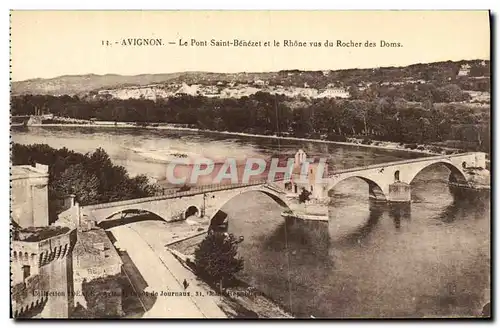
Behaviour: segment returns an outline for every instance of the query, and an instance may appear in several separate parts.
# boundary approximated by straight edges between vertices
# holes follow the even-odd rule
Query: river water
[[[369,200],[367,183],[355,178],[344,180],[331,191],[331,203],[329,207],[329,222],[282,220],[280,207],[264,195],[251,192],[238,196],[221,208],[229,217],[229,231],[244,238],[239,251],[246,263],[241,277],[297,316],[306,317],[424,317],[477,316],[489,298],[490,274],[490,195],[470,195],[464,199],[452,194],[447,184],[449,172],[445,167],[435,166],[424,170],[412,181],[412,204],[404,206],[392,206],[374,203]],[[300,147],[310,156],[328,157],[329,168],[346,168],[418,157],[415,153],[319,143],[159,130],[78,128],[31,128],[12,132],[12,140],[23,144],[46,143],[55,148],[65,147],[81,152],[89,152],[98,147],[104,148],[116,164],[123,165],[133,175],[142,173],[161,181],[165,176],[165,164],[178,152],[191,157],[205,156],[220,159],[227,157],[241,159],[254,156],[268,158],[278,155],[291,158]]]

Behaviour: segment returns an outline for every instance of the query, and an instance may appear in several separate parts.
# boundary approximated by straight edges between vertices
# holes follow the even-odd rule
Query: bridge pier
[[[397,181],[389,185],[389,190],[387,198],[388,203],[407,203],[411,202],[411,187],[409,184],[399,181]]]
[[[411,205],[409,202],[405,203],[401,202],[397,203],[392,202],[394,203],[389,203],[389,217],[392,218],[394,225],[397,230],[399,230],[403,221],[407,221],[410,219],[411,213]]]

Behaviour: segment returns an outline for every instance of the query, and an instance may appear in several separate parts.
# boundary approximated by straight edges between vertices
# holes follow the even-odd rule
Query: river
[[[368,199],[368,186],[364,181],[354,178],[343,181],[334,188],[329,209],[329,222],[284,221],[280,215],[282,208],[260,193],[249,193],[238,196],[222,208],[229,216],[229,231],[244,238],[239,251],[246,262],[241,277],[298,317],[424,317],[477,316],[488,299],[490,282],[490,195],[471,196],[466,199],[459,199],[450,192],[447,182],[449,172],[445,167],[436,166],[424,170],[412,181],[412,204],[405,206],[392,206],[373,203]],[[222,159],[226,157],[241,159],[253,156],[269,158],[276,155],[292,157],[300,147],[310,156],[327,156],[330,168],[348,168],[423,156],[419,154],[332,144],[208,134],[161,130],[78,128],[63,128],[31,128],[12,131],[12,141],[25,144],[44,143],[56,148],[65,147],[81,152],[89,152],[100,146],[107,151],[114,163],[122,165],[133,175],[143,173],[160,181],[165,178],[165,164],[177,153],[184,153],[191,157],[205,156]]]

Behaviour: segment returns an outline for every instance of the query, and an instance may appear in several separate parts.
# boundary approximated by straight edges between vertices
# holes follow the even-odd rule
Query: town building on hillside
[[[468,76],[470,73],[471,66],[469,64],[466,64],[462,65],[458,73],[458,76]]]
[[[182,83],[182,85],[175,93],[176,96],[188,95],[193,96],[199,95],[198,86],[196,85],[189,86],[188,84],[184,83]]]
[[[259,86],[264,86],[267,84],[262,80],[255,80],[253,83],[254,85]]]
[[[350,96],[350,94],[346,89],[342,88],[330,88],[326,89],[321,93],[316,97],[318,98],[349,98]]]

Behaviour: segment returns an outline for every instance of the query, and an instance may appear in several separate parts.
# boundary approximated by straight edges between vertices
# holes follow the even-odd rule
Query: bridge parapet
[[[254,190],[266,193],[277,201],[282,198],[288,180],[281,178],[271,182],[267,180],[257,180],[246,183],[224,184],[215,184],[192,187],[188,190],[170,193],[170,194],[93,205],[81,207],[80,212],[80,222],[86,222],[90,221],[98,223],[111,217],[117,219],[116,214],[136,210],[152,213],[168,221],[182,220],[194,213],[206,216],[208,212],[220,208],[220,203],[244,192]],[[485,154],[477,153],[467,153],[461,154],[434,156],[373,165],[337,171],[331,176],[320,182],[311,182],[311,192],[315,191],[315,198],[328,198],[328,191],[334,187],[338,182],[351,177],[358,177],[368,182],[370,195],[375,198],[387,200],[396,199],[409,199],[407,193],[412,189],[401,186],[404,184],[409,185],[415,176],[423,169],[433,164],[442,163],[452,170],[457,176],[465,178],[463,167],[485,165]],[[393,195],[395,190],[402,191],[406,194],[391,198],[391,189]],[[390,188],[397,181],[397,188]]]
[[[207,185],[183,192],[174,193],[167,195],[128,200],[124,201],[87,206],[80,208],[80,218],[79,223],[86,224],[90,222],[97,224],[107,220],[128,220],[126,216],[117,214],[122,213],[134,212],[141,213],[149,212],[167,221],[174,221],[183,220],[192,215],[211,217],[219,210],[221,206],[234,197],[240,194],[251,191],[261,192],[267,195],[283,206],[287,204],[283,197],[285,192],[283,187],[279,183],[270,183],[266,180],[259,180],[248,183],[217,185]]]
[[[154,196],[120,201],[90,205],[81,207],[81,210],[90,210],[107,208],[112,207],[124,206],[132,204],[136,204],[144,202],[159,201],[168,199],[172,199],[179,198],[187,196],[191,196],[208,192],[213,192],[225,190],[243,188],[247,187],[267,184],[269,182],[266,180],[258,180],[247,183],[225,184],[211,184],[193,187],[191,189],[184,191],[170,193],[166,195]],[[277,181],[282,181],[280,180],[274,180]]]
[[[455,158],[469,157],[471,166],[486,168],[486,160],[485,153],[479,152],[470,152],[466,153],[447,155],[443,155],[423,157],[414,159],[410,159],[398,161],[362,166],[346,169],[337,170],[332,173],[330,177],[340,174],[360,171],[379,168],[385,168],[391,166],[424,162],[439,160],[451,160]]]

